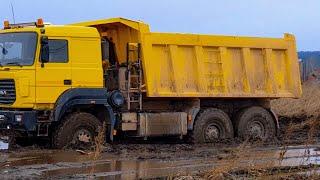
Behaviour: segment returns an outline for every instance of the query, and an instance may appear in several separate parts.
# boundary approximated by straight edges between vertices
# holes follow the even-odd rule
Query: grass
[[[98,135],[94,138],[94,154],[93,152],[91,159],[92,157],[92,163],[90,173],[91,174],[90,179],[94,179],[93,173],[94,173],[96,165],[96,161],[100,158],[103,151],[105,141],[106,123],[107,122],[104,122],[102,127],[100,127],[98,131]]]
[[[308,116],[306,117],[314,116],[318,116],[320,113],[320,84],[316,82],[307,82],[302,86],[303,92],[302,97],[298,99],[284,98],[277,99],[272,101],[271,104],[272,109],[280,116],[291,117],[295,117]]]

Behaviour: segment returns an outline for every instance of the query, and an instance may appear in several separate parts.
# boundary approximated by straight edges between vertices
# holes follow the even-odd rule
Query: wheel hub
[[[81,129],[77,131],[74,136],[73,141],[75,142],[79,141],[77,142],[81,142],[88,143],[92,141],[92,136],[90,132],[88,130],[84,129]]]
[[[256,138],[259,137],[257,138],[262,138],[264,136],[265,132],[263,124],[260,122],[256,121],[251,123],[250,122],[249,129],[249,133],[252,137]]]
[[[207,140],[212,141],[219,138],[220,136],[220,132],[218,128],[213,124],[212,124],[208,126],[205,131],[205,136]]]

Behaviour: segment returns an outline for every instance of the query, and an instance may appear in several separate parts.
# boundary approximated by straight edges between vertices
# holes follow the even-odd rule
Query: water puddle
[[[0,174],[16,175],[19,174],[23,177],[33,177],[33,175],[38,175],[37,177],[49,178],[60,177],[86,178],[91,177],[106,177],[114,179],[128,179],[151,178],[174,176],[181,174],[190,174],[193,172],[213,169],[222,166],[234,163],[236,167],[244,167],[255,165],[258,167],[270,167],[270,165],[275,167],[294,166],[313,164],[320,164],[320,157],[316,147],[309,148],[301,147],[288,147],[286,151],[280,148],[250,149],[246,150],[243,154],[238,154],[238,157],[234,158],[219,159],[216,157],[201,157],[193,156],[191,151],[190,156],[178,159],[174,157],[165,160],[157,159],[150,159],[142,160],[132,157],[128,159],[124,159],[121,155],[105,153],[99,159],[94,161],[92,156],[88,155],[82,155],[78,152],[72,151],[39,150],[16,153],[1,154]]]
[[[47,164],[51,164],[67,162],[84,162],[90,160],[90,157],[88,156],[79,155],[77,152],[73,151],[68,151],[48,150],[37,150],[33,151],[17,153],[10,154],[6,160],[5,165],[7,166],[14,167],[32,165]]]
[[[9,148],[8,137],[2,137],[0,140],[0,150],[7,150]]]

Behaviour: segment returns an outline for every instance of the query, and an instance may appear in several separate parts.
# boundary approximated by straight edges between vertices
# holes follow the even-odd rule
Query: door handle
[[[64,85],[71,85],[72,84],[72,80],[68,79],[67,79],[65,80],[64,81]]]

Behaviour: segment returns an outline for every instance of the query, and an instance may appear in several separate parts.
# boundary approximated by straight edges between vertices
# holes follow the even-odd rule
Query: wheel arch
[[[60,122],[63,117],[67,114],[76,111],[81,111],[88,112],[94,115],[101,121],[105,121],[109,124],[110,139],[112,142],[113,138],[113,133],[114,127],[116,123],[116,119],[112,108],[108,102],[108,93],[107,89],[103,88],[73,88],[75,89],[70,89],[64,92],[58,99],[56,103],[51,117],[53,122]]]
[[[192,117],[188,120],[190,121],[188,124],[188,130],[193,130],[195,122],[197,121],[198,117],[201,113],[203,111],[207,109],[217,109],[223,111],[225,113],[230,117],[228,118],[232,118],[229,116],[228,110],[226,108],[222,108],[217,106],[214,106],[210,107],[196,107],[192,108],[190,112],[191,116]]]
[[[279,121],[279,119],[276,113],[275,112],[272,108],[268,109],[267,109],[270,113],[272,116],[274,120],[274,122],[276,126],[277,129],[276,130],[277,135],[279,135],[280,126]]]

